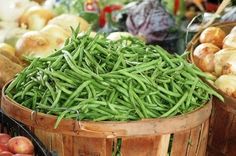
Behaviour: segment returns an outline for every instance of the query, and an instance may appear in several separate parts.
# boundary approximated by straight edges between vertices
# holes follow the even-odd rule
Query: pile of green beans
[[[29,59],[32,63],[20,73],[16,77],[10,84],[5,91],[8,96],[24,106],[37,111],[58,116],[57,126],[61,119],[66,118],[81,120],[106,121],[120,121],[137,120],[145,118],[157,118],[174,116],[192,111],[202,106],[214,95],[222,99],[222,97],[204,83],[198,76],[209,78],[192,64],[190,64],[185,60],[185,56],[171,55],[159,46],[147,45],[141,41],[133,37],[127,38],[123,38],[117,41],[110,41],[98,34],[93,38],[89,37],[89,33],[78,37],[76,31],[73,31],[73,35],[66,42],[63,48],[46,58],[39,58]]]

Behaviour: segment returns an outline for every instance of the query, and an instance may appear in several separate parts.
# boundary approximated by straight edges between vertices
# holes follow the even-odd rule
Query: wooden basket
[[[217,97],[213,97],[213,111],[210,124],[210,129],[208,147],[208,155],[211,156],[236,156],[236,99],[229,96],[224,93],[218,89],[213,85],[209,83],[208,84],[224,97],[225,102],[220,101]],[[194,63],[193,54],[194,49],[200,44],[199,39],[201,32],[197,33],[189,44],[186,50],[190,52],[190,58],[189,58],[192,63]],[[233,27],[236,26],[236,22],[230,22],[226,23],[219,23],[212,25],[218,27],[219,27],[223,30],[228,34]]]
[[[3,88],[2,97],[2,103],[1,108],[6,114],[20,121],[30,127],[31,129],[41,141],[45,144],[48,149],[56,151],[59,156],[111,156],[113,147],[116,147],[118,139],[122,139],[121,152],[122,156],[167,156],[168,150],[171,151],[169,156],[191,156],[195,155],[200,156],[205,156],[207,144],[209,124],[209,119],[212,106],[210,101],[205,105],[197,110],[187,114],[171,118],[159,119],[147,119],[138,121],[122,122],[98,122],[78,121],[67,119],[61,121],[57,129],[53,128],[56,120],[56,116],[48,115],[33,111],[18,104],[7,97],[4,93],[4,89]]]

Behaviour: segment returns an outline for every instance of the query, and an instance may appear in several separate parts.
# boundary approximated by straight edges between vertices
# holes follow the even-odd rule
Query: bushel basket
[[[208,150],[208,156],[236,156],[236,99],[227,95],[221,91],[211,84],[206,81],[207,84],[213,88],[224,97],[224,102],[220,101],[217,97],[213,97],[213,109],[211,118],[209,135]],[[201,32],[200,32],[198,33],[197,33],[189,44],[187,49],[190,53],[190,60],[193,64],[194,63],[193,58],[193,52],[196,47],[200,44],[199,39]],[[228,23],[219,23],[212,25],[220,28],[226,32],[228,34],[235,25],[236,27],[236,22],[230,22]]]
[[[171,118],[155,119],[147,119],[138,121],[122,122],[101,122],[77,121],[69,119],[63,119],[55,130],[54,125],[58,117],[33,111],[13,101],[3,94],[2,95],[2,108],[6,114],[22,122],[32,129],[36,136],[51,150],[56,151],[59,156],[109,156],[121,154],[123,156],[167,156],[168,154],[171,156],[191,156],[195,155],[200,156],[205,156],[207,144],[209,124],[209,119],[211,112],[211,101],[210,101],[202,107],[190,113]]]

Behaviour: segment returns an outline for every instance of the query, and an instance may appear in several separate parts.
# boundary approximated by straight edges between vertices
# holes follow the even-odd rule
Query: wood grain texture
[[[156,136],[138,137],[126,137],[122,139],[121,154],[127,156],[131,155],[140,156],[159,156],[163,155],[163,156],[167,154],[167,150],[169,145],[169,139],[170,135],[163,135],[161,136]]]
[[[163,135],[158,138],[159,141],[158,142],[157,155],[155,156],[167,156],[168,149],[170,140],[170,134],[165,134],[167,135]]]
[[[202,125],[201,133],[200,135],[198,148],[196,154],[197,152],[197,156],[204,156],[206,155],[206,151],[208,139],[209,124],[209,120],[208,120],[203,124]]]
[[[213,112],[212,116],[213,120],[210,126],[209,144],[209,153],[211,154],[210,152],[215,153],[221,153],[218,155],[231,156],[235,156],[236,154],[236,104],[236,100],[231,98],[225,97],[225,103],[222,102],[216,98],[213,98]]]
[[[64,135],[63,133],[62,137],[63,141],[63,154],[66,155],[64,156],[69,155],[67,156],[72,155],[72,151],[74,151],[73,147],[74,149],[73,143],[74,145],[74,137],[69,135]]]
[[[106,156],[106,139],[96,138],[79,137],[75,137],[74,140],[73,147],[74,145],[74,156],[86,155],[87,156],[92,156],[96,155],[100,156]]]
[[[173,143],[171,152],[171,156],[186,156],[187,152],[188,145],[190,144],[190,133],[191,131],[190,130],[186,131],[177,133],[174,134]]]
[[[185,155],[190,156],[196,156],[197,151],[199,144],[200,137],[201,133],[202,126],[200,126],[202,125],[198,126],[192,129],[191,130],[189,139],[190,143],[187,150],[187,154]]]

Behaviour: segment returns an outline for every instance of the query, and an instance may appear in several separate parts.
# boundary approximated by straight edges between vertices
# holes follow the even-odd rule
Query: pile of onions
[[[200,43],[194,50],[193,53],[193,60],[196,65],[203,71],[216,77],[214,84],[216,87],[228,95],[236,98],[236,84],[235,86],[236,78],[236,25],[231,31],[229,34],[226,34],[221,28],[217,27],[209,27],[204,30],[200,35],[199,39]]]

